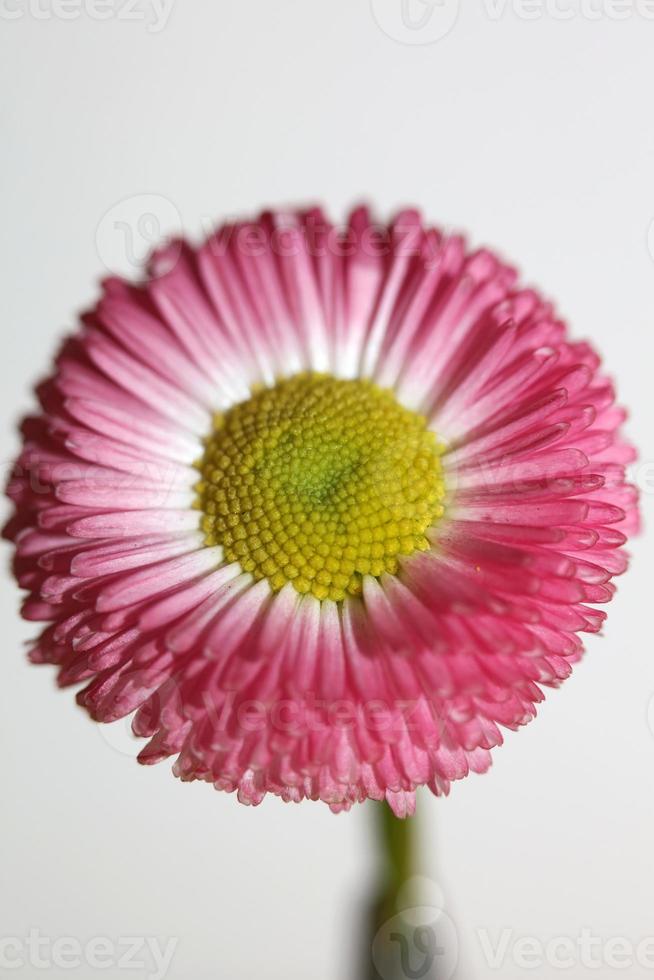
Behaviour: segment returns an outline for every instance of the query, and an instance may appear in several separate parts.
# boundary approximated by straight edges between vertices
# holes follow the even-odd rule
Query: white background
[[[475,244],[492,244],[521,265],[526,278],[554,296],[577,336],[593,337],[633,414],[628,431],[651,462],[654,260],[648,248],[648,227],[654,215],[654,23],[633,5],[593,1],[604,12],[595,20],[570,0],[558,0],[568,20],[527,3],[520,17],[512,5],[468,0],[448,34],[424,44],[456,9],[452,0],[434,9],[422,30],[414,25],[430,10],[415,0],[413,28],[401,22],[401,0],[374,0],[377,22],[368,0],[220,0],[176,0],[163,29],[153,32],[154,11],[142,0],[140,18],[127,20],[118,3],[105,21],[70,4],[55,16],[50,1],[4,0],[0,17],[2,101],[2,342],[0,361],[1,460],[8,461],[18,448],[13,422],[30,406],[29,386],[44,371],[58,338],[93,297],[106,264],[131,274],[132,254],[112,231],[115,216],[133,222],[142,195],[151,195],[162,231],[176,225],[195,237],[213,219],[273,204],[322,201],[338,219],[354,201],[369,199],[386,218],[399,204],[417,203],[431,221],[466,229]],[[27,666],[20,649],[33,630],[17,618],[18,593],[5,571],[0,596],[3,633],[1,680],[3,903],[0,936],[25,938],[32,927],[49,937],[142,936],[179,939],[169,980],[349,977],[355,931],[372,869],[370,809],[335,818],[321,805],[286,806],[273,799],[254,811],[204,785],[181,785],[163,765],[146,771],[130,760],[124,732],[100,732],[74,704],[71,692],[56,692],[52,671]],[[635,944],[654,933],[654,736],[647,721],[653,686],[651,582],[654,570],[652,548],[644,537],[633,546],[634,562],[612,606],[605,634],[589,643],[589,655],[561,691],[551,694],[537,721],[497,751],[492,773],[457,784],[449,800],[419,799],[426,873],[439,881],[462,948],[458,980],[553,978],[565,973],[552,963],[526,971],[512,959],[516,938],[578,937],[585,926],[604,941],[622,936]],[[489,930],[493,943],[504,929],[513,930],[504,964],[494,970],[484,956],[478,930]],[[635,962],[624,969],[574,967],[568,976],[641,978],[648,972]],[[38,971],[27,960],[12,976],[95,977],[94,969]],[[98,977],[148,976],[111,967]],[[132,244],[143,245],[152,229],[141,225]]]

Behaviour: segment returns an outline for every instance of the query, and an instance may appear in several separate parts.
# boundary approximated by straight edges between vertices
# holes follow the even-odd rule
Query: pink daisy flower
[[[290,801],[323,800],[337,812],[367,798],[386,799],[398,816],[413,812],[418,785],[445,794],[453,780],[487,769],[503,728],[514,729],[533,718],[544,686],[558,686],[582,652],[581,633],[599,631],[605,615],[595,607],[613,597],[612,577],[626,570],[624,542],[637,525],[636,495],[623,473],[634,452],[618,433],[625,416],[593,350],[586,342],[572,342],[549,302],[517,283],[516,271],[486,249],[468,253],[463,238],[426,227],[412,210],[382,228],[359,208],[344,227],[333,227],[319,211],[273,213],[222,228],[197,249],[178,241],[158,251],[139,285],[109,278],[96,309],[82,317],[82,329],[63,344],[52,376],[38,387],[41,411],[23,422],[24,444],[8,489],[16,510],[4,533],[15,542],[15,573],[28,595],[22,614],[47,625],[29,653],[33,662],[57,664],[60,685],[85,684],[76,697],[95,719],[106,723],[134,712],[133,732],[148,739],[138,759],[149,764],[176,755],[175,773],[185,780],[204,779],[254,805],[270,792]]]

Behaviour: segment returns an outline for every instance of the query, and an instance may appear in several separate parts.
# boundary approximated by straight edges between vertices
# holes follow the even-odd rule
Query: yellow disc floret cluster
[[[399,558],[430,547],[424,532],[442,516],[444,489],[440,456],[442,449],[422,416],[399,405],[392,392],[365,380],[344,380],[305,372],[253,393],[250,399],[217,416],[202,459],[198,464],[202,477],[197,487],[199,508],[204,512],[202,525],[207,545],[222,545],[226,561],[236,561],[257,579],[267,578],[275,591],[291,581],[298,592],[338,601],[361,592],[363,576],[397,572]]]

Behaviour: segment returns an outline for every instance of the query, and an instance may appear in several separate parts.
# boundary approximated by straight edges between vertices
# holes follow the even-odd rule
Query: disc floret
[[[443,514],[444,486],[440,459],[442,448],[423,416],[400,405],[392,392],[366,380],[346,380],[305,372],[258,391],[216,418],[199,467],[202,477],[197,489],[206,544],[222,546],[226,560],[238,562],[257,579],[267,578],[275,591],[291,581],[298,592],[338,601],[361,592],[363,575],[396,574],[401,558],[429,548],[426,532]]]

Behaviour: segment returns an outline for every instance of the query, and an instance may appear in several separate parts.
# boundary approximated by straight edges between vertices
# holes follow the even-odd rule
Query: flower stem
[[[379,807],[378,822],[378,839],[386,866],[383,872],[386,884],[380,894],[387,919],[398,911],[396,903],[399,891],[415,872],[415,829],[415,818],[397,819],[388,805],[383,804]]]
[[[390,980],[388,971],[379,972],[380,960],[384,960],[385,926],[399,914],[398,897],[401,890],[415,873],[416,847],[415,835],[416,818],[398,819],[386,803],[369,804],[374,811],[376,848],[379,856],[377,885],[369,906],[364,955],[365,969],[362,975],[369,980]],[[404,894],[402,904],[411,903],[410,896]],[[374,963],[372,958],[373,944],[376,952]]]

